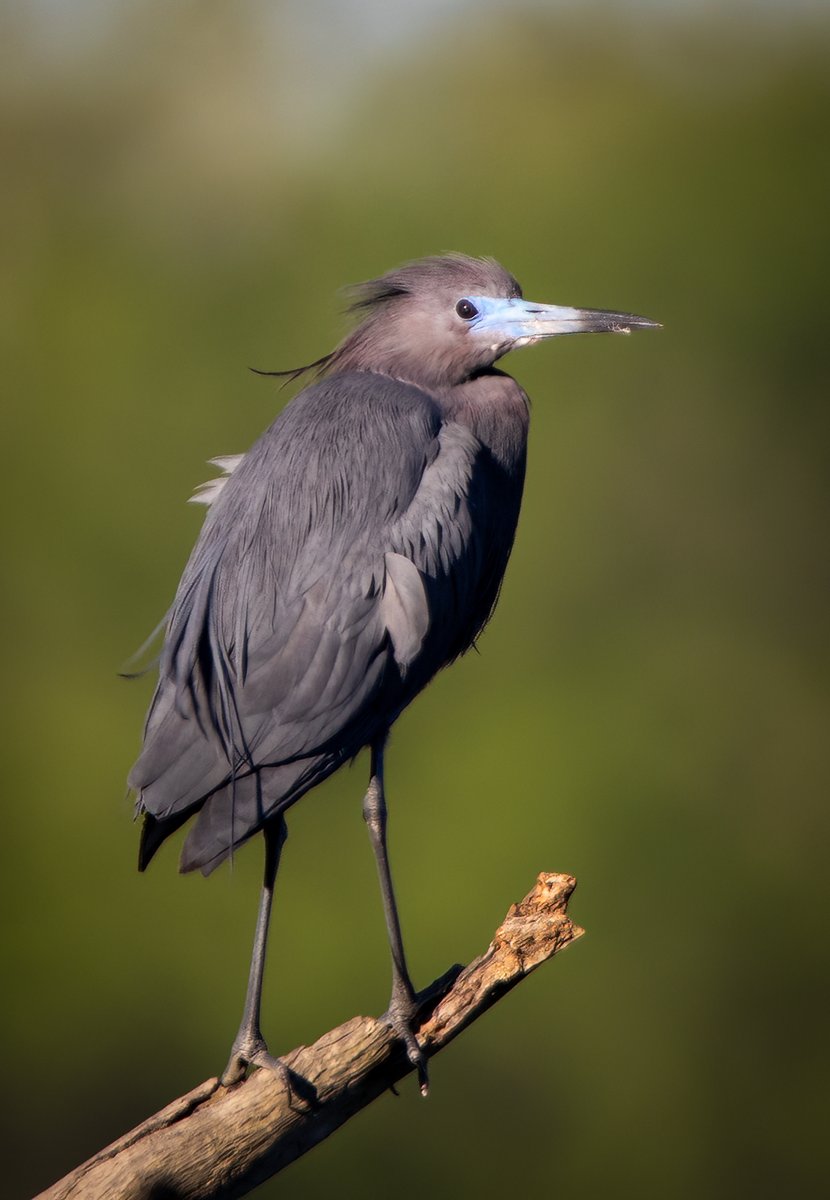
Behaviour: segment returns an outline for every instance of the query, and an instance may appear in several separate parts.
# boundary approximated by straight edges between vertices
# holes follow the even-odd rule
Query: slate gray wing
[[[167,833],[210,796],[214,814],[204,813],[205,823],[217,827],[218,793],[256,771],[268,785],[268,768],[273,768],[270,787],[251,798],[248,816],[240,813],[235,833],[249,835],[273,805],[299,794],[360,749],[409,697],[404,681],[409,672],[432,674],[442,663],[446,629],[431,638],[430,570],[447,575],[466,543],[458,517],[478,444],[469,432],[443,424],[434,402],[417,388],[382,377],[358,372],[320,383],[298,396],[237,466],[211,508],[182,579],[169,620],[157,690],[146,724],[144,749],[129,779],[139,793],[139,808],[161,823],[145,849],[145,861]],[[347,458],[337,435],[349,429]]]

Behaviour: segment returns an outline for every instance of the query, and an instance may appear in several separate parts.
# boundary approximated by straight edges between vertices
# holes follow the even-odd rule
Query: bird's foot
[[[249,1068],[269,1069],[291,1090],[291,1082],[289,1069],[283,1061],[271,1055],[262,1035],[257,1030],[252,1032],[241,1031],[234,1042],[229,1060],[221,1079],[222,1086],[231,1086],[245,1077]]]
[[[421,1095],[427,1097],[429,1089],[429,1082],[426,1056],[416,1039],[414,1032],[415,1020],[421,1006],[414,993],[405,994],[394,990],[388,1010],[380,1019],[390,1026],[404,1044],[408,1060],[416,1070]]]

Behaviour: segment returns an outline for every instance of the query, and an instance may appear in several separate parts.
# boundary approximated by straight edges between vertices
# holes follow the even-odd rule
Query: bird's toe
[[[415,1000],[403,1002],[394,998],[382,1020],[391,1027],[398,1038],[403,1042],[408,1060],[416,1071],[422,1096],[427,1097],[429,1089],[427,1057],[423,1049],[418,1042],[414,1032],[415,1019],[418,1011],[418,1006]]]
[[[250,1068],[266,1069],[271,1071],[290,1088],[289,1070],[285,1063],[271,1054],[264,1040],[260,1035],[235,1041],[229,1060],[221,1079],[223,1086],[230,1086],[238,1082],[246,1076]]]

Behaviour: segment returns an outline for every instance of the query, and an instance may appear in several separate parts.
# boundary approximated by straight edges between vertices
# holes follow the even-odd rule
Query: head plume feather
[[[364,336],[363,330],[371,327],[372,318],[381,313],[387,305],[463,278],[465,288],[520,298],[522,294],[519,283],[493,257],[472,257],[456,252],[449,252],[408,262],[378,277],[349,286],[344,291],[349,300],[346,312],[359,318],[358,324],[333,351],[306,365],[291,369],[275,371],[264,371],[251,368],[256,374],[284,379],[284,385],[307,375],[316,380],[350,360],[351,353]]]

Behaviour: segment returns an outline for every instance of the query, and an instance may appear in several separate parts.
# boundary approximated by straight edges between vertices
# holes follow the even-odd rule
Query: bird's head
[[[451,254],[417,260],[352,289],[354,311],[364,318],[326,363],[326,369],[363,369],[387,373],[427,387],[455,385],[488,368],[510,350],[561,334],[600,332],[627,333],[636,328],[658,327],[656,322],[630,313],[554,306],[524,300],[518,282],[494,260]]]

